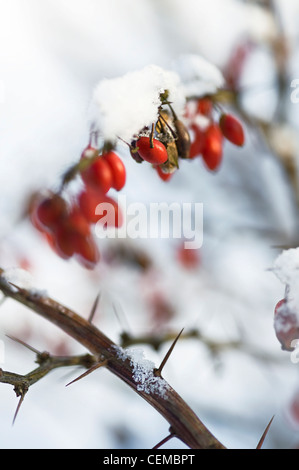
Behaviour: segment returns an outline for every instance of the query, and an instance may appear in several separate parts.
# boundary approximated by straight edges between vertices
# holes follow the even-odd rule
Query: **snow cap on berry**
[[[168,91],[168,99],[170,100],[178,115],[182,115],[185,103],[185,98],[182,90],[179,76],[175,72],[166,70],[155,65],[150,65],[140,70],[129,72],[121,77],[101,80],[95,88],[90,109],[90,117],[92,128],[97,131],[107,141],[114,141],[119,137],[128,141],[143,128],[150,125],[158,119],[158,108],[161,104],[160,95]]]

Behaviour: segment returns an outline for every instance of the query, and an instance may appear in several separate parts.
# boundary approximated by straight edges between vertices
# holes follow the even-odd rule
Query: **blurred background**
[[[0,266],[5,269],[16,267],[29,271],[36,288],[45,289],[50,296],[87,317],[98,293],[101,297],[94,322],[113,341],[119,342],[124,331],[135,337],[176,334],[183,328],[196,333],[179,341],[163,375],[222,443],[229,448],[254,448],[271,417],[276,415],[264,446],[268,448],[295,448],[299,441],[299,365],[291,362],[290,354],[281,350],[273,329],[274,304],[284,296],[284,289],[270,269],[283,247],[298,246],[298,142],[299,104],[291,102],[291,81],[299,77],[298,44],[299,5],[297,1],[177,0],[42,0],[0,0]],[[204,209],[204,239],[202,248],[189,260],[179,240],[103,240],[99,242],[102,259],[94,271],[89,271],[72,261],[59,259],[24,215],[32,193],[45,188],[56,188],[64,171],[78,159],[89,138],[87,112],[93,90],[100,79],[119,76],[152,63],[168,69],[180,54],[200,54],[221,69],[237,100],[229,108],[245,123],[246,145],[242,150],[226,143],[222,167],[215,173],[209,173],[199,159],[184,162],[171,180],[165,184],[149,166],[137,165],[124,148],[120,149],[127,171],[127,183],[122,192],[130,202],[202,202]],[[168,434],[168,425],[159,414],[111,374],[101,369],[66,389],[65,384],[82,372],[77,370],[57,370],[29,389],[14,426],[11,421],[18,402],[11,386],[0,384],[0,447],[5,448],[150,448]],[[8,339],[7,334],[16,336],[36,348],[57,354],[85,352],[82,348],[58,329],[11,300],[6,300],[0,308],[1,339],[5,347],[2,369],[25,374],[35,367],[33,353]],[[157,351],[144,342],[139,343],[148,358],[158,365],[171,343],[165,340]],[[164,448],[185,448],[182,443],[173,438]]]

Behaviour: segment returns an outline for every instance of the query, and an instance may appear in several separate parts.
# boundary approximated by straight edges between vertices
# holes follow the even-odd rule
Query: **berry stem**
[[[154,148],[154,141],[153,143],[154,135],[154,123],[152,123],[150,137],[150,148]]]

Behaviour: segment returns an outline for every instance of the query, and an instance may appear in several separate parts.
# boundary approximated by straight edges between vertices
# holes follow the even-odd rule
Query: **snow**
[[[117,347],[117,357],[123,361],[129,359],[131,365],[133,369],[133,379],[137,385],[137,390],[144,392],[148,394],[156,394],[165,399],[167,399],[167,391],[169,388],[169,386],[165,380],[161,377],[154,375],[155,366],[153,362],[145,358],[144,351],[142,348],[130,348],[124,349]]]
[[[48,292],[44,289],[39,289],[35,286],[37,286],[37,281],[32,274],[24,269],[17,267],[12,267],[4,270],[4,271],[1,275],[1,277],[9,286],[11,290],[17,292],[19,287],[20,288],[27,290],[29,294],[35,297],[46,297]]]
[[[23,269],[19,268],[8,268],[2,273],[1,277],[8,283],[12,283],[21,288],[28,289],[32,288],[34,285],[34,279],[32,275],[27,271]]]
[[[186,54],[178,58],[172,65],[172,70],[168,70],[153,64],[147,66],[140,70],[129,72],[120,77],[100,80],[94,90],[90,107],[90,117],[91,129],[102,137],[104,141],[116,142],[119,137],[129,143],[144,127],[149,127],[158,120],[158,109],[161,104],[160,95],[167,91],[169,94],[168,98],[178,117],[182,117],[186,98],[193,96],[200,96],[212,93],[224,85],[224,78],[218,67],[196,54]]]
[[[198,97],[214,93],[225,84],[224,78],[219,68],[201,56],[194,54],[187,54],[181,56],[174,62],[173,67],[177,72],[181,79],[185,96],[190,97],[196,96]]]
[[[96,87],[93,93],[90,114],[91,128],[101,136],[106,141],[110,141],[115,142],[119,136],[128,142],[146,126],[150,126],[158,119],[158,107],[161,105],[160,94],[169,91],[169,99],[180,116],[186,99],[181,91],[179,78],[174,72],[165,70],[155,65],[149,65],[140,70],[129,72],[122,77],[101,80]]]
[[[273,267],[273,271],[281,282],[285,285],[285,294],[286,302],[285,306],[280,307],[282,310],[286,309],[297,315],[299,321],[299,248],[294,248],[292,249],[284,250],[277,258],[274,263]]]

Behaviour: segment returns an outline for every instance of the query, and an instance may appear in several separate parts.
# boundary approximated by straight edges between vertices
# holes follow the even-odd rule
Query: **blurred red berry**
[[[107,227],[114,227],[118,228],[122,226],[123,222],[123,216],[119,206],[117,202],[112,198],[104,195],[99,202],[96,211],[97,222],[99,222]]]
[[[155,168],[161,180],[162,179],[164,181],[169,181],[172,177],[174,173],[167,173],[163,172],[160,166],[156,166]]]
[[[94,224],[98,221],[98,217],[95,213],[95,209],[100,202],[104,194],[101,195],[100,193],[89,189],[81,191],[78,197],[78,204],[82,213],[86,219],[89,223]]]
[[[58,195],[54,194],[46,198],[41,201],[36,208],[36,212],[37,224],[41,224],[45,229],[53,230],[63,219],[67,214],[67,205],[64,199]]]
[[[93,269],[100,260],[100,254],[97,246],[95,242],[92,237],[82,237],[77,241],[76,253],[76,257],[82,266],[88,269]]]
[[[205,98],[200,98],[197,103],[197,108],[196,110],[198,114],[201,114],[205,116],[210,117],[212,113],[213,109],[213,103],[211,99],[209,98],[203,97]]]
[[[239,120],[233,116],[229,114],[222,114],[220,118],[219,125],[223,135],[228,140],[237,146],[243,146],[245,142],[245,137],[243,127]]]
[[[54,238],[55,244],[55,249],[58,255],[64,259],[68,259],[72,257],[76,251],[77,241],[81,236],[74,231],[69,229],[68,225],[60,225],[55,232]]]
[[[274,327],[275,333],[277,338],[281,344],[282,350],[293,351],[294,349],[292,342],[299,339],[299,321],[297,313],[291,311],[287,303],[286,299],[281,299],[276,305],[274,311]]]
[[[234,90],[238,90],[240,82],[244,69],[245,64],[249,56],[256,45],[250,40],[246,40],[242,43],[238,43],[235,49],[233,50],[223,71],[225,79],[225,81],[230,89]]]
[[[192,159],[200,155],[201,155],[203,148],[205,133],[201,128],[194,124],[191,125],[191,130],[193,134],[193,137],[191,143],[190,149],[189,158]]]
[[[78,203],[83,215],[89,223],[94,224],[100,222],[107,223],[107,226],[111,226],[120,227],[123,222],[123,217],[119,207],[116,201],[110,197],[104,194],[100,194],[94,191],[90,190],[84,190],[79,194],[78,199]],[[102,203],[102,207],[98,205]],[[100,212],[104,212],[101,214]]]
[[[68,228],[69,230],[79,234],[83,236],[89,236],[90,232],[90,227],[89,223],[81,211],[79,207],[75,206],[73,206],[68,216],[66,221],[64,223]]]
[[[156,139],[153,139],[153,147],[151,147],[151,142],[149,137],[144,136],[138,139],[136,144],[138,148],[138,154],[146,161],[155,165],[158,165],[166,162],[168,158],[167,150],[163,143]]]
[[[189,269],[194,269],[198,267],[200,263],[200,259],[199,250],[197,249],[189,249],[185,248],[184,243],[178,247],[177,256],[178,261],[184,268]]]
[[[113,176],[111,168],[107,161],[100,156],[94,161],[89,165],[88,165],[86,169],[81,170],[81,176],[86,186],[100,191],[106,193],[109,191],[112,186],[113,182]]]
[[[115,152],[112,151],[105,153],[102,158],[108,163],[111,169],[112,173],[112,187],[118,191],[119,191],[124,187],[126,180],[126,169],[124,164],[120,157],[115,153]]]
[[[205,136],[203,145],[202,156],[205,163],[208,168],[213,171],[217,169],[221,163],[222,159],[223,149],[223,138],[222,134],[218,125],[213,123],[206,129]]]
[[[274,315],[275,317],[278,313],[281,307],[285,304],[286,304],[286,299],[280,299],[282,300],[278,301],[275,307],[274,311]]]

